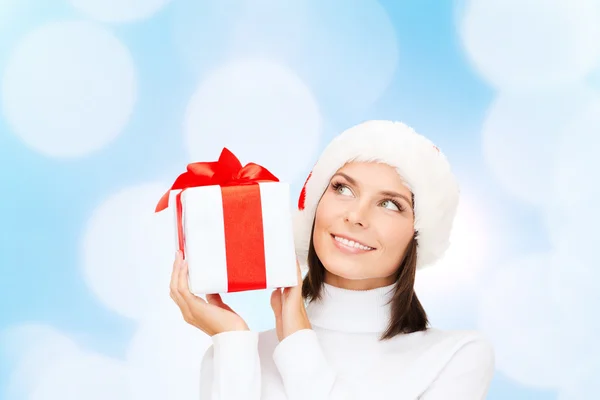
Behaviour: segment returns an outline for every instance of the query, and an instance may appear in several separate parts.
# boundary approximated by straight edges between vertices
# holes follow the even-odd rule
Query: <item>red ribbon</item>
[[[243,167],[235,155],[224,147],[217,162],[200,162],[188,164],[187,170],[177,178],[169,190],[161,197],[154,212],[160,212],[168,207],[169,195],[172,190],[181,190],[176,197],[178,245],[183,254],[185,247],[185,240],[183,228],[181,194],[187,189],[193,187],[217,185],[221,186],[223,209],[228,278],[228,292],[232,292],[266,288],[266,278],[261,200],[258,182],[276,182],[280,180],[265,168],[255,163],[249,163]]]
[[[169,190],[160,199],[156,207],[155,212],[160,212],[168,207],[169,195],[170,191],[175,190],[184,190],[191,187],[218,185],[223,187],[228,186],[235,186],[252,184],[256,184],[260,182],[277,182],[280,180],[276,177],[265,168],[255,163],[249,163],[243,167],[237,157],[230,151],[224,147],[217,162],[200,162],[192,163],[187,165],[187,171],[181,174],[175,181]]]

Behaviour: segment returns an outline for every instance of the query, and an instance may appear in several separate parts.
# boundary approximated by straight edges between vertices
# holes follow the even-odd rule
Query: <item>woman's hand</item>
[[[312,328],[307,315],[302,296],[302,278],[299,264],[297,261],[297,274],[298,282],[297,286],[274,290],[271,296],[271,305],[275,316],[277,336],[280,341],[299,330]]]
[[[207,334],[211,336],[224,332],[231,331],[249,330],[245,321],[223,302],[219,294],[210,294],[206,295],[206,300],[196,296],[190,292],[188,282],[188,266],[187,261],[183,260],[182,254],[178,251],[174,262],[170,285],[170,296],[177,304],[181,311],[186,322],[198,328]]]

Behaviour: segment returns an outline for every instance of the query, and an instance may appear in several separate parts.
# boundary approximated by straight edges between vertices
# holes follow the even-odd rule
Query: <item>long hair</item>
[[[426,330],[428,325],[428,318],[425,311],[417,297],[414,291],[414,285],[416,273],[417,251],[417,234],[415,233],[395,274],[394,294],[390,300],[391,306],[390,318],[388,326],[381,336],[380,340],[390,339],[399,334]],[[316,253],[313,243],[313,234],[311,233],[307,262],[309,268],[302,284],[302,297],[310,302],[321,298],[325,275],[325,268]]]

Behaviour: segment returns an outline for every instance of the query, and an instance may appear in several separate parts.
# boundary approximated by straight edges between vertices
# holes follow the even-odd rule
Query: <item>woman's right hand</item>
[[[189,289],[188,278],[188,266],[187,261],[183,260],[182,253],[178,251],[174,262],[170,285],[170,295],[179,307],[186,322],[198,328],[210,336],[229,331],[240,331],[249,330],[245,321],[223,302],[219,294],[207,294],[205,300],[191,293]]]

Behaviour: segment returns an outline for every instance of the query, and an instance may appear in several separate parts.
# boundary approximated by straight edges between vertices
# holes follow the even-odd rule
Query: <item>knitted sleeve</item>
[[[213,335],[212,344],[206,352],[202,361],[200,381],[200,399],[205,400],[260,400],[261,394],[261,370],[258,349],[258,333],[250,331],[234,331]]]

